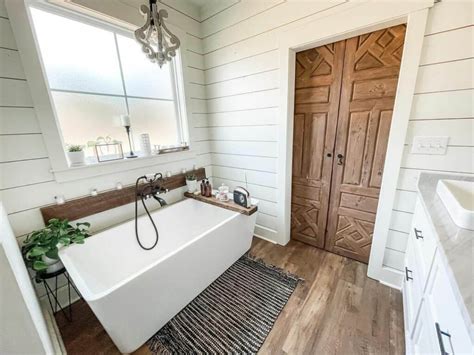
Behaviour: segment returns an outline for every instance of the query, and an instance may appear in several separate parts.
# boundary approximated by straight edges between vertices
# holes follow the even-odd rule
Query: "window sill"
[[[140,157],[132,159],[117,160],[75,167],[70,167],[66,169],[52,171],[57,182],[61,183],[84,179],[98,176],[112,174],[141,168],[166,163],[192,159],[196,157],[196,153],[192,150],[181,150],[144,157]]]

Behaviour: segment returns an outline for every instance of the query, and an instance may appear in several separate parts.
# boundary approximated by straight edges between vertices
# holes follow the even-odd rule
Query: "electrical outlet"
[[[411,151],[412,154],[441,155],[447,154],[446,153],[449,138],[448,136],[415,136],[413,139]]]

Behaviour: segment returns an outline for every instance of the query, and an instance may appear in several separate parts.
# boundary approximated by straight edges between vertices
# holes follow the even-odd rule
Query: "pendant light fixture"
[[[168,16],[168,12],[164,9],[158,10],[157,4],[157,0],[149,0],[149,8],[145,5],[141,5],[140,10],[146,21],[144,25],[135,31],[135,38],[141,45],[143,51],[152,62],[157,62],[160,68],[168,61],[170,61],[176,55],[176,51],[180,45],[180,41],[167,27],[164,21]]]

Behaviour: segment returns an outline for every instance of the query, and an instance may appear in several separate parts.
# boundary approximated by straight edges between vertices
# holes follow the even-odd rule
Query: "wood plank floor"
[[[266,262],[280,267],[305,279],[297,288],[279,317],[261,349],[259,354],[404,354],[404,336],[402,302],[401,293],[368,278],[366,265],[292,240],[287,246],[280,246],[255,238],[250,253]],[[118,351],[84,300],[72,304],[74,321],[69,324],[60,313],[55,314],[68,354],[118,354]],[[150,353],[144,345],[135,353],[140,354]]]

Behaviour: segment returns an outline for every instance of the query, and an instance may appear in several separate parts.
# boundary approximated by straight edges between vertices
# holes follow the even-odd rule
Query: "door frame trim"
[[[280,71],[279,128],[278,167],[278,188],[282,196],[278,204],[278,216],[277,235],[279,244],[285,245],[290,241],[291,225],[291,204],[292,158],[294,110],[295,66],[296,52],[320,46],[385,28],[405,23],[407,27],[403,52],[386,156],[383,175],[373,239],[368,268],[368,276],[397,288],[401,287],[402,274],[396,271],[383,266],[385,250],[403,152],[404,145],[415,87],[429,7],[433,6],[433,0],[413,2],[349,3],[327,10],[335,14],[315,19],[301,26],[282,33],[279,45]]]

